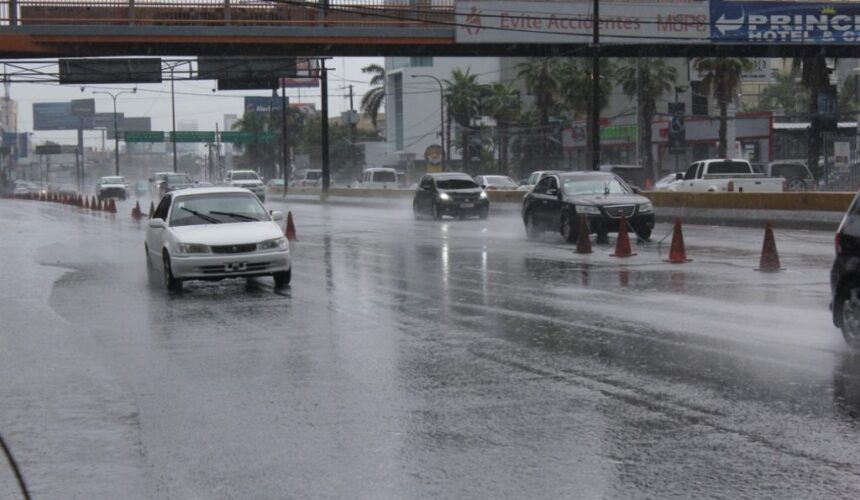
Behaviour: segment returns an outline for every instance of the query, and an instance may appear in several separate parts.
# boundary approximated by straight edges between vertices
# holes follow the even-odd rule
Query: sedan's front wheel
[[[533,213],[530,211],[526,213],[525,220],[525,226],[527,238],[531,240],[535,240],[539,238],[540,234],[540,230],[537,228]]]
[[[576,227],[574,219],[567,215],[563,215],[561,223],[561,233],[566,242],[573,243],[577,241],[578,237],[578,227]]]
[[[181,291],[183,283],[181,279],[175,278],[172,271],[169,254],[165,253],[163,257],[163,276],[166,289],[170,291]]]
[[[290,284],[291,278],[291,268],[290,270],[279,272],[273,274],[274,283],[277,288],[283,287]]]
[[[432,215],[435,220],[440,220],[442,219],[442,215],[438,208],[437,203],[433,201],[432,208]]]
[[[846,342],[853,348],[860,348],[860,287],[852,286],[848,291],[842,306],[842,314],[841,329]]]

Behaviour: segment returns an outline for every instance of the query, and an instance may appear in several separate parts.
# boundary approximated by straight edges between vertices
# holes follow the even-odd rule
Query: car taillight
[[[836,232],[834,244],[836,256],[841,255],[842,250],[841,243],[841,234]]]
[[[727,185],[727,191],[730,192],[734,192],[734,181],[729,181]]]

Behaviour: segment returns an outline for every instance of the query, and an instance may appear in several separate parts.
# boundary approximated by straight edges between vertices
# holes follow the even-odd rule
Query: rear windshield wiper
[[[211,211],[210,210],[209,214],[222,215],[241,219],[251,221],[260,221],[257,218],[236,213],[231,212]]]
[[[222,222],[217,219],[188,208],[183,206],[181,209],[186,211],[206,221],[214,224]]]

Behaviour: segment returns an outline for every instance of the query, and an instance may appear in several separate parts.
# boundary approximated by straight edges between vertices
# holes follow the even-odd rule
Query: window
[[[691,180],[695,179],[697,170],[699,163],[694,163],[689,167],[684,176],[684,180]]]
[[[793,179],[797,178],[804,179],[809,177],[804,166],[797,164],[778,164],[772,166],[771,175],[774,177],[782,177],[788,179]]]
[[[255,196],[233,193],[180,196],[176,201],[170,216],[170,226],[178,226],[195,225],[217,223],[236,223],[262,221],[268,219],[266,211],[260,204]]]
[[[259,180],[259,178],[255,172],[236,172],[232,174],[232,180]]]
[[[171,196],[164,196],[155,211],[153,215],[153,219],[161,219],[166,221],[167,215],[171,201]]]
[[[722,162],[713,162],[708,165],[708,174],[711,175],[715,174],[717,175],[740,174],[750,174],[751,170],[750,165],[744,162],[728,161],[724,161]]]
[[[438,188],[447,190],[464,189],[471,189],[479,187],[472,179],[466,178],[443,178],[435,180]]]
[[[396,183],[396,176],[395,172],[389,171],[378,171],[373,173],[373,178],[374,182],[391,183]]]
[[[554,178],[550,177],[546,177],[539,182],[534,189],[534,193],[539,194],[545,194],[550,187],[550,181],[554,181]]]
[[[422,179],[421,184],[421,188],[424,189],[432,189],[433,184],[433,180],[431,176],[426,176]]]
[[[614,177],[598,176],[584,176],[573,179],[566,179],[564,183],[564,193],[571,195],[594,195],[617,194],[629,194],[630,192],[627,186]]]

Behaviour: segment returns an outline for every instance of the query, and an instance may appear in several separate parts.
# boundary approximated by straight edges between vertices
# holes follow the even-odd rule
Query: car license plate
[[[243,262],[237,263],[229,263],[225,264],[225,272],[239,272],[247,270],[247,263]]]
[[[475,204],[473,203],[461,203],[460,206],[462,208],[474,208]]]

